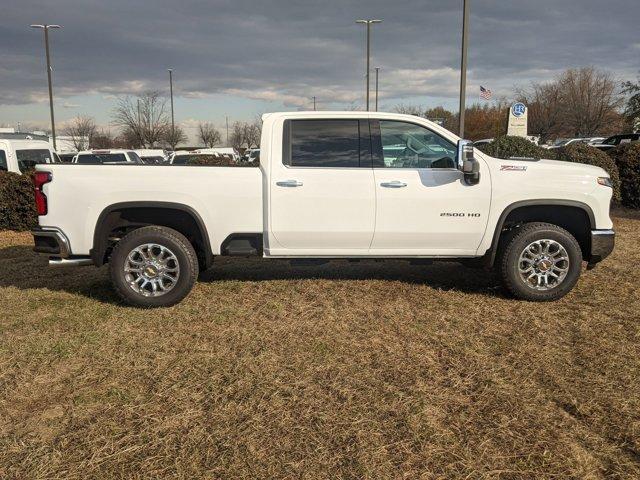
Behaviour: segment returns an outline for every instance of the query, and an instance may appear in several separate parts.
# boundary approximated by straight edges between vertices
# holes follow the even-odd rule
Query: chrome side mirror
[[[475,159],[473,143],[470,141],[461,139],[458,143],[457,168],[463,173],[465,182],[469,185],[475,185],[479,183],[480,179],[480,167],[479,162]]]

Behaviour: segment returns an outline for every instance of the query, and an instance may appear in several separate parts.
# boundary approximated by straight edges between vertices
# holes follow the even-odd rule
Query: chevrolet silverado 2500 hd
[[[400,114],[357,112],[297,112],[268,114],[263,117],[260,168],[122,165],[116,166],[38,165],[34,180],[40,227],[33,231],[36,251],[51,255],[51,264],[93,264],[99,267],[107,262],[115,289],[129,303],[145,307],[174,305],[188,294],[200,270],[208,269],[218,254],[291,259],[473,259],[473,263],[495,268],[508,291],[518,298],[529,300],[556,300],[575,286],[585,261],[590,268],[613,251],[614,237],[609,211],[612,189],[608,173],[594,166],[547,160],[494,159],[473,148],[471,143],[424,119]]]

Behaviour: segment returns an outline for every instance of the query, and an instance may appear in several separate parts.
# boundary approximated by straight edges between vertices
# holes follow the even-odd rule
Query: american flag
[[[491,99],[492,95],[492,94],[491,90],[484,88],[486,87],[480,86],[480,97],[486,100],[487,100]]]

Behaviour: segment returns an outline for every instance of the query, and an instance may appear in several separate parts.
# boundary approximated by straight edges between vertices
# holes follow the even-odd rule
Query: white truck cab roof
[[[32,139],[4,139],[0,138],[0,170],[8,171],[16,173],[22,173],[27,170],[35,167],[35,165],[43,163],[54,163],[59,161],[55,152],[51,147],[48,141]]]

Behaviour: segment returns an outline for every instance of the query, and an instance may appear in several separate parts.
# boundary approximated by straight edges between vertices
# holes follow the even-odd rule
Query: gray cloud
[[[21,104],[47,101],[41,32],[27,28],[33,22],[61,23],[65,28],[51,33],[56,94],[62,97],[90,94],[109,96],[135,93],[152,88],[167,89],[167,66],[175,69],[177,94],[194,99],[213,94],[233,94],[252,99],[277,100],[293,107],[307,105],[312,94],[325,103],[346,104],[361,101],[364,79],[364,27],[354,24],[355,18],[376,17],[385,20],[373,30],[373,64],[381,66],[381,94],[389,102],[417,97],[454,98],[457,94],[461,13],[461,1],[439,0],[359,0],[291,1],[279,0],[245,1],[166,0],[132,2],[128,0],[59,0],[52,2],[24,0],[4,5],[0,22],[0,104]],[[636,29],[640,19],[637,0],[511,0],[477,0],[472,3],[469,62],[471,86],[481,83],[498,93],[509,94],[513,85],[548,78],[569,66],[596,65],[627,79],[637,73],[640,48]]]

